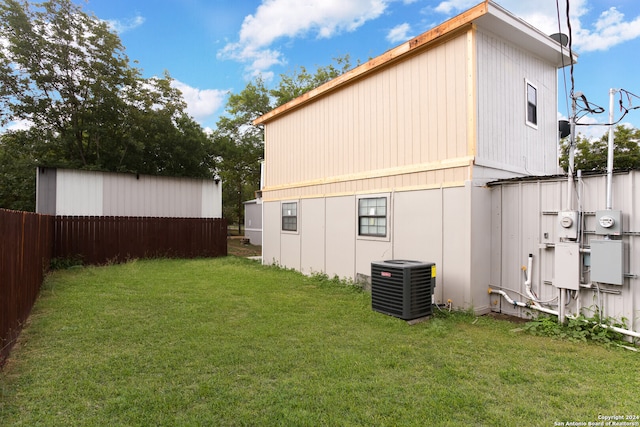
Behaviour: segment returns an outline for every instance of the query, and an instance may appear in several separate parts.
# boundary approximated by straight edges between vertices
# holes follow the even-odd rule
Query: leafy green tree
[[[239,94],[233,94],[229,96],[226,109],[227,115],[221,117],[218,121],[216,129],[212,135],[213,149],[216,155],[218,173],[223,181],[223,203],[224,215],[230,223],[236,221],[240,230],[244,215],[244,201],[253,198],[255,191],[259,189],[261,161],[264,157],[263,146],[263,130],[261,126],[253,126],[252,121],[272,109],[270,98],[266,87],[261,79],[249,83]]]
[[[238,222],[239,233],[244,216],[244,201],[253,198],[260,185],[260,169],[264,154],[263,142],[264,138],[263,126],[254,126],[252,123],[256,118],[342,74],[351,68],[349,56],[334,59],[335,64],[317,68],[313,74],[304,67],[300,67],[289,75],[281,74],[279,83],[272,89],[268,89],[263,80],[259,79],[249,83],[239,94],[230,94],[226,108],[226,115],[219,119],[216,130],[212,136],[213,146],[217,161],[216,168],[224,183],[223,197],[224,215],[230,222]]]
[[[69,0],[47,1],[37,6],[15,0],[6,0],[0,7],[0,27],[8,42],[2,52],[2,82],[6,87],[3,105],[9,106],[2,111],[2,125],[9,120],[27,120],[46,133],[57,136],[70,165],[78,167],[94,164],[100,154],[104,116],[112,116],[126,108],[126,97],[122,96],[124,88],[135,86],[139,79],[139,72],[130,66],[118,36],[110,32],[106,24],[82,12],[80,8]]]
[[[313,74],[308,71],[306,67],[300,66],[297,70],[295,69],[289,74],[281,74],[279,83],[275,88],[269,91],[270,95],[274,98],[274,103],[275,107],[282,105],[327,82],[345,73],[352,67],[349,54],[345,56],[334,58],[335,64],[318,67]]]
[[[33,132],[23,131],[0,135],[0,197],[1,207],[8,209],[27,211],[35,211],[35,165],[33,161],[35,148],[32,142],[38,137]]]
[[[614,130],[614,169],[635,169],[640,168],[640,130],[635,128],[622,125],[617,125]],[[595,140],[591,140],[579,134],[576,138],[576,144],[575,157],[574,161],[576,170],[591,171],[606,171],[607,167],[608,143],[608,131],[599,139]],[[568,167],[569,142],[567,137],[561,143],[560,165],[566,171]]]
[[[0,4],[0,35],[0,127],[19,119],[32,124],[30,132],[2,135],[0,151],[5,159],[21,158],[24,171],[19,174],[11,173],[12,179],[33,174],[36,165],[182,176],[211,177],[213,172],[213,158],[210,141],[200,126],[185,113],[186,105],[179,90],[175,89],[168,73],[159,78],[143,79],[139,70],[131,66],[118,35],[110,31],[104,22],[83,12],[81,8],[69,0],[51,0],[36,4],[21,0],[3,0]],[[20,145],[14,142],[37,133],[37,137],[29,144]],[[11,200],[0,198],[0,206],[16,205]],[[23,194],[24,199],[35,199],[35,193]],[[1,181],[0,186],[6,186],[9,181]],[[7,174],[0,178],[9,179]]]

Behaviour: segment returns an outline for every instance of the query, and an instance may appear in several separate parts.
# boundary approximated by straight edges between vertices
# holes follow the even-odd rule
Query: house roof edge
[[[431,29],[395,47],[357,67],[286,103],[261,116],[253,121],[253,125],[260,125],[268,122],[277,116],[294,109],[313,100],[318,97],[348,84],[389,64],[405,57],[441,38],[452,33],[469,24],[489,12],[489,5],[494,3],[489,0],[485,0],[475,6]]]

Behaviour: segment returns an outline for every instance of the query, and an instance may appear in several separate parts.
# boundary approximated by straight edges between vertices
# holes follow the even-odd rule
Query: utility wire
[[[611,126],[620,123],[629,112],[633,110],[640,109],[640,106],[632,107],[632,97],[640,99],[640,96],[634,94],[624,89],[619,89],[620,96],[619,103],[620,109],[623,113],[621,117],[616,121],[612,123],[601,123],[589,124],[575,123],[579,126]],[[585,116],[587,114],[599,114],[604,112],[604,108],[598,106],[589,102],[583,94],[580,98],[586,106],[581,109],[579,113],[585,113],[580,118]],[[628,103],[628,107],[624,107],[623,94],[625,95]]]
[[[564,83],[564,88],[566,108],[568,116],[570,111],[569,103],[569,99],[567,91],[567,84],[566,67],[564,55],[564,50],[565,46],[560,42],[561,48],[562,72]],[[560,11],[559,0],[556,0],[556,5],[558,28],[558,33],[562,35],[561,22]],[[570,56],[570,61],[573,62],[571,55]]]
[[[569,55],[571,59],[570,68],[571,89],[570,94],[573,100],[575,86],[574,73],[574,62],[572,59],[573,56],[572,51],[572,30],[570,18],[570,1],[568,0],[566,2],[566,16],[568,31],[568,41]]]

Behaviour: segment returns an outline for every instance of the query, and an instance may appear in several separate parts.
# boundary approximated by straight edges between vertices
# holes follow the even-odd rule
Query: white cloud
[[[411,31],[411,27],[407,22],[402,24],[398,25],[391,29],[387,35],[386,39],[393,44],[403,42],[413,37],[408,33]]]
[[[635,39],[640,37],[640,15],[630,20],[625,20],[625,16],[617,8],[613,7],[601,12],[595,22],[588,22],[589,14],[592,1],[586,0],[572,0],[570,4],[570,14],[573,39],[572,46],[578,53],[608,49],[623,42]],[[499,0],[500,5],[542,31],[548,34],[558,33],[558,13],[555,0],[526,1],[518,0]],[[477,1],[467,0],[449,0],[440,2],[435,10],[442,13],[449,14],[457,13],[467,9],[477,3]],[[566,20],[566,2],[560,1],[560,26],[562,32],[568,33],[568,28]]]
[[[177,80],[172,80],[172,86],[181,91],[184,99],[187,104],[186,112],[198,122],[201,123],[208,119],[223,106],[228,91],[213,89],[197,89]]]
[[[253,15],[246,16],[240,30],[238,42],[228,44],[217,54],[220,59],[231,59],[246,63],[248,73],[252,75],[265,73],[273,65],[287,63],[280,51],[270,47],[278,40],[284,38],[290,39],[312,35],[318,38],[329,38],[345,31],[349,32],[355,30],[369,20],[379,17],[386,9],[388,0],[309,0],[305,1],[295,0],[265,0],[257,9]]]
[[[576,34],[576,40],[578,45],[578,49],[584,52],[589,51],[606,50],[621,43],[640,37],[640,16],[636,17],[633,21],[624,21],[624,14],[620,13],[614,6],[608,10],[603,12],[594,25],[595,31],[591,31],[584,29]]]
[[[11,131],[18,131],[27,130],[34,126],[34,123],[29,120],[27,120],[23,119],[23,120],[14,121],[9,123],[6,127],[6,130]]]
[[[118,20],[105,20],[110,29],[114,31],[119,34],[121,34],[134,29],[144,24],[145,18],[139,15],[132,18],[124,21]]]
[[[479,3],[477,0],[449,0],[442,2],[435,7],[435,11],[446,14],[450,14],[454,12],[462,11],[470,8],[474,6]]]

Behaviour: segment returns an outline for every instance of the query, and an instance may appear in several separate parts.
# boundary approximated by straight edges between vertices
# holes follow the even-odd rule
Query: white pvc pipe
[[[531,272],[533,255],[529,253],[528,262],[526,273],[525,286],[531,287],[532,276]]]
[[[557,316],[559,315],[558,311],[553,310],[549,309],[539,306],[535,306],[529,305],[523,302],[512,300],[504,291],[500,290],[495,290],[489,287],[488,292],[490,294],[497,294],[501,295],[511,304],[522,307],[531,308],[545,313],[550,314]],[[640,332],[630,330],[621,328],[615,326],[603,324],[599,324],[600,327],[606,328],[625,335],[637,338],[640,338]],[[569,315],[570,318],[575,319],[577,316]],[[586,319],[585,322],[589,322]]]
[[[525,272],[525,281],[524,283],[525,287],[525,291],[527,295],[532,301],[534,306],[541,307],[538,299],[533,293],[531,288],[532,278],[532,265],[533,255],[529,254],[527,266]]]
[[[505,291],[499,290],[495,290],[489,287],[488,292],[490,294],[499,294],[503,296],[509,303],[513,305],[527,308],[531,308],[545,313],[554,315],[558,315],[557,311],[545,308],[541,306],[537,305],[530,305],[526,303],[520,301],[516,301],[509,297]]]

